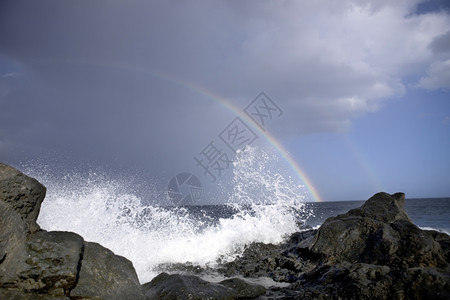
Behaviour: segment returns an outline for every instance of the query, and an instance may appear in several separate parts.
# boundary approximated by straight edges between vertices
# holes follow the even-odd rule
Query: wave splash
[[[91,172],[87,175],[71,174],[61,177],[51,176],[49,170],[42,171],[37,168],[27,170],[27,174],[36,178],[47,187],[47,196],[42,205],[38,221],[41,227],[46,230],[72,231],[81,235],[85,240],[97,242],[132,261],[141,282],[147,282],[164,270],[164,265],[189,263],[195,266],[214,268],[218,262],[230,261],[240,255],[247,245],[253,242],[279,243],[288,235],[298,230],[298,223],[305,214],[303,187],[293,183],[291,179],[271,170],[268,166],[274,157],[260,150],[250,148],[238,154],[233,170],[233,190],[226,206],[229,215],[217,214],[218,209],[208,209],[197,206],[197,213],[188,207],[178,207],[159,205],[145,205],[133,190],[129,181],[114,179],[110,176]],[[162,198],[161,193],[155,193],[154,198]]]

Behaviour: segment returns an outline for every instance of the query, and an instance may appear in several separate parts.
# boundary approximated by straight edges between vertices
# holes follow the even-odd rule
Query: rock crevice
[[[83,242],[81,249],[80,248],[79,259],[76,270],[76,276],[73,288],[68,291],[67,294],[70,298],[71,291],[75,288],[77,287],[79,281],[82,264],[83,261],[85,246]]]

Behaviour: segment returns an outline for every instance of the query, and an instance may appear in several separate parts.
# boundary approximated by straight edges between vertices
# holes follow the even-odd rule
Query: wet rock
[[[121,256],[116,255],[108,249],[96,243],[90,242],[85,242],[79,277],[76,287],[70,291],[70,296],[76,298],[82,298],[94,295],[104,299],[129,299],[131,300],[144,298],[139,281],[132,263],[127,259]]]
[[[12,208],[18,212],[21,217],[26,223],[29,231],[34,232],[38,231],[39,227],[36,222],[38,217],[41,205],[46,193],[46,188],[35,179],[27,176],[21,172],[7,165],[0,163],[0,201],[9,204]]]
[[[170,275],[166,273],[161,273],[150,282],[142,286],[147,299],[191,299],[244,299],[255,298],[265,293],[265,288],[258,285],[249,283],[241,279],[234,278],[223,281],[219,283],[211,283],[193,275],[182,275],[178,274]]]

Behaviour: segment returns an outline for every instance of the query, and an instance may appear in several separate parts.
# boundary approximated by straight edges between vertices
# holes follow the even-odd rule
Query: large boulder
[[[0,202],[4,202],[7,203],[18,212],[21,217],[26,223],[30,232],[35,232],[39,230],[39,227],[36,222],[38,217],[41,205],[46,193],[46,188],[35,179],[27,176],[21,172],[7,165],[0,163]]]
[[[404,210],[405,195],[401,193],[390,195],[386,193],[378,193],[372,197],[362,206],[346,213],[335,217],[328,218],[319,229],[310,247],[311,252],[324,254],[330,262],[336,262],[347,261],[353,263],[363,263],[381,265],[387,265],[398,269],[410,267],[436,267],[445,268],[449,266],[445,256],[445,250],[441,248],[447,239],[443,238],[440,243],[437,232],[422,230],[412,223]]]
[[[83,239],[78,235],[70,232],[50,232],[40,231],[29,236],[25,242],[17,246],[14,252],[9,252],[0,267],[1,272],[0,287],[7,288],[17,289],[26,293],[47,294],[55,296],[61,296],[68,295],[71,289],[75,287],[78,274],[78,266],[80,263],[83,243]]]
[[[127,259],[121,256],[116,255],[110,250],[96,243],[90,242],[85,242],[84,247],[83,258],[81,262],[81,268],[79,274],[79,279],[75,288],[70,291],[70,296],[76,298],[82,298],[94,295],[104,299],[131,300],[138,299],[142,299],[143,295],[137,275],[131,262]]]
[[[140,299],[144,298],[135,270],[131,262],[124,257],[118,256],[108,249],[96,243],[85,242],[81,236],[70,232],[52,232],[40,231],[31,235],[22,243],[18,243],[13,252],[9,252],[0,264],[0,287],[23,296],[44,297],[51,299],[55,297],[63,297],[82,298],[97,297],[101,299]]]

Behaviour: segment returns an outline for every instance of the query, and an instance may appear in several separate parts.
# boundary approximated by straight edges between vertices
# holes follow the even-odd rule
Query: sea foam
[[[230,261],[242,253],[246,246],[253,242],[278,243],[290,234],[298,230],[299,215],[304,214],[304,188],[285,176],[266,167],[273,156],[253,148],[238,154],[233,169],[233,187],[227,204],[233,209],[234,213],[230,216],[224,217],[216,216],[216,222],[208,221],[213,217],[193,215],[186,207],[177,207],[161,205],[144,205],[142,199],[133,190],[133,185],[127,180],[92,171],[87,174],[73,173],[58,177],[52,176],[51,171],[33,168],[25,172],[36,178],[47,187],[47,196],[42,205],[38,221],[41,227],[46,230],[72,231],[81,235],[85,240],[97,242],[132,261],[141,283],[148,282],[170,264],[187,263],[197,266],[214,268],[218,262]],[[161,191],[147,197],[163,198]],[[160,201],[152,201],[156,203],[165,203]]]

